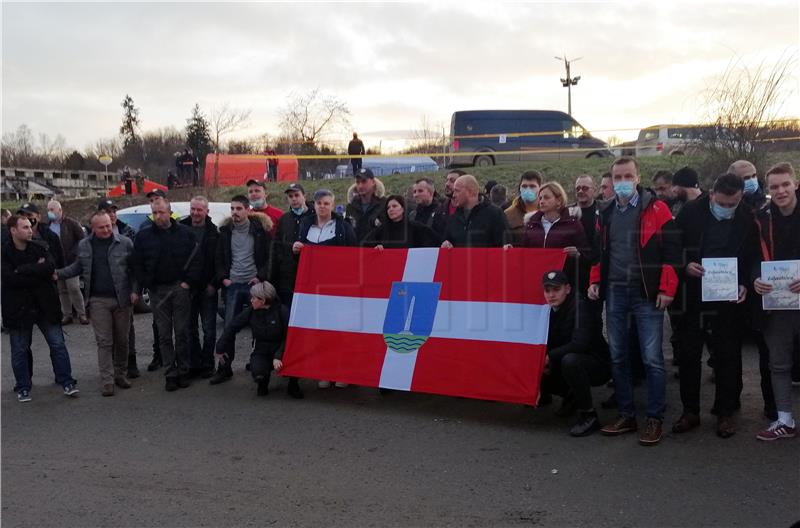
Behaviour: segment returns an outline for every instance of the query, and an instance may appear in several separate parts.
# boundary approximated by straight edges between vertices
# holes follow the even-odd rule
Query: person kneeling
[[[573,436],[587,436],[600,428],[600,423],[592,402],[591,387],[604,384],[610,377],[610,361],[608,345],[593,321],[587,302],[572,294],[572,289],[567,277],[562,271],[550,271],[545,274],[542,280],[545,300],[550,307],[550,312],[545,373],[542,379],[542,392],[557,394],[565,398],[559,413],[566,417],[574,409],[578,410],[578,419],[568,432]]]
[[[236,334],[246,326],[250,326],[254,342],[253,349],[250,358],[250,369],[252,377],[258,385],[258,396],[267,396],[271,370],[279,371],[282,367],[282,359],[288,327],[288,309],[278,301],[276,289],[267,281],[255,284],[250,289],[250,305],[235,317],[225,328],[216,346],[216,355],[220,369],[229,369],[234,356]],[[303,398],[297,378],[289,378],[288,394],[295,398]]]

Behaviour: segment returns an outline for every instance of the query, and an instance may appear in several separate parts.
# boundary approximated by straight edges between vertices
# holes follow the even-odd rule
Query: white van
[[[677,125],[665,124],[648,127],[640,131],[636,144],[636,156],[661,156],[694,155],[702,153],[703,149],[713,143],[719,148],[724,148],[740,142],[729,129],[710,125]],[[748,143],[744,146],[748,152],[752,150],[752,146]]]

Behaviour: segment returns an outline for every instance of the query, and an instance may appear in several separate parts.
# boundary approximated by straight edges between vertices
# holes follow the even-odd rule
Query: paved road
[[[750,347],[745,354],[745,385],[739,435],[722,441],[713,434],[714,419],[706,414],[701,429],[683,438],[668,435],[658,447],[639,447],[635,437],[572,439],[566,435],[566,421],[552,417],[553,408],[534,410],[522,406],[404,393],[381,396],[373,388],[319,389],[311,382],[303,382],[307,399],[296,402],[285,395],[285,380],[273,380],[270,396],[258,399],[240,358],[233,382],[212,388],[204,381],[175,393],[164,393],[162,373],[145,373],[132,388],[111,398],[100,397],[93,336],[89,327],[67,326],[74,373],[82,392],[77,400],[66,399],[51,382],[49,361],[40,336],[34,341],[35,367],[33,402],[21,405],[15,401],[7,335],[2,338],[2,525],[11,526],[425,526],[757,526],[784,527],[800,519],[800,439],[766,444],[755,441],[754,434],[762,424],[756,355]],[[141,355],[152,343],[149,315],[136,316]],[[679,409],[676,379],[669,378],[667,423],[673,422]],[[703,386],[705,406],[711,401],[710,384]],[[600,388],[595,396],[605,397],[608,389]]]

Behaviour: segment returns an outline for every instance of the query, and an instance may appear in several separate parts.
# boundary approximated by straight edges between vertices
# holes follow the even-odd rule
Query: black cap
[[[297,183],[292,183],[287,186],[287,187],[283,193],[287,193],[293,191],[298,191],[304,194],[305,194],[304,188],[301,185]]]
[[[366,168],[362,168],[354,175],[356,179],[374,179],[375,177],[373,173],[370,169]]]
[[[265,189],[266,189],[266,185],[264,181],[262,180],[250,179],[246,182],[246,186],[257,185]]]
[[[554,270],[545,273],[542,279],[542,286],[560,286],[564,285],[569,284],[569,280],[567,276],[563,271],[558,270]]]
[[[157,196],[162,198],[166,198],[167,196],[166,192],[164,190],[160,189],[154,189],[147,193],[145,197],[150,198],[153,196]]]
[[[695,188],[699,187],[699,177],[697,172],[693,169],[687,166],[680,169],[673,174],[672,185],[677,186],[691,188]]]
[[[23,212],[26,213],[33,213],[37,214],[40,212],[37,206],[33,203],[25,203],[21,205],[17,211],[17,213]]]
[[[98,204],[98,211],[106,211],[114,209],[117,209],[118,207],[112,200],[108,199],[102,199]]]

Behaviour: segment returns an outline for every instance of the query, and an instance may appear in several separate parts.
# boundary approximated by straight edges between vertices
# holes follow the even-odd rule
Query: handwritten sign
[[[762,305],[764,310],[800,310],[800,294],[791,292],[789,288],[789,284],[794,281],[800,279],[800,260],[789,260],[787,261],[770,261],[761,263],[761,280],[770,283],[773,288],[772,292],[766,295],[762,296]]]
[[[738,263],[736,258],[703,258],[701,263],[705,272],[702,278],[702,302],[733,301],[738,300]]]

